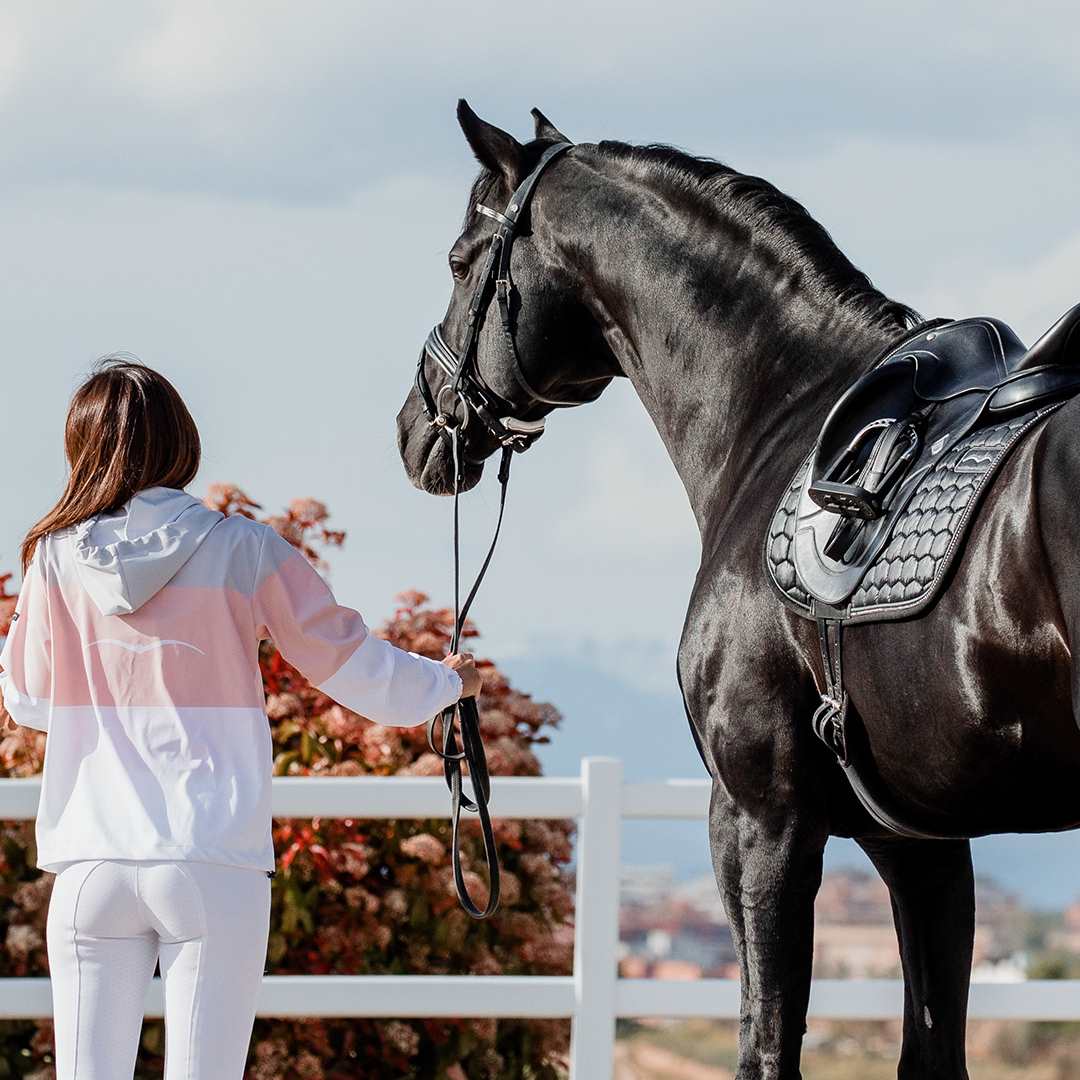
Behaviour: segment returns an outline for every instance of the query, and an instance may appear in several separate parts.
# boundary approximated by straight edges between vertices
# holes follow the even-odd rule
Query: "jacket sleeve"
[[[18,724],[44,731],[48,730],[52,676],[50,624],[46,573],[43,549],[45,542],[43,538],[38,541],[35,553],[22,584],[11,623],[0,653],[0,689],[5,709]]]
[[[283,657],[303,673],[310,683],[344,706],[384,726],[411,726],[423,723],[459,698],[463,689],[460,677],[444,664],[398,648],[371,633],[358,612],[337,603],[328,585],[302,554],[271,528],[264,528],[256,570],[253,603],[258,637],[271,638]]]

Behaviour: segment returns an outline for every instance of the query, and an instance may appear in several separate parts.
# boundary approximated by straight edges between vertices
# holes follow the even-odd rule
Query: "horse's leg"
[[[903,1041],[898,1077],[902,1080],[966,1080],[965,1029],[975,923],[974,882],[969,841],[926,841],[891,839],[859,840],[890,889],[905,981]]]
[[[722,783],[713,786],[710,814],[713,862],[741,967],[741,1013],[737,1080],[796,1080],[800,1077],[799,1060],[809,994],[813,946],[813,904],[821,880],[822,854],[827,836],[823,823],[800,815],[796,807],[775,807],[767,819],[736,808]]]

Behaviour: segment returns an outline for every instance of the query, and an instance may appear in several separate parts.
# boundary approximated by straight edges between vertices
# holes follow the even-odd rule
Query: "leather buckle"
[[[841,765],[848,765],[848,750],[846,740],[846,721],[847,699],[846,691],[842,691],[839,699],[828,694],[821,694],[821,704],[817,707],[812,720],[812,728],[817,737],[829,747],[837,757]]]

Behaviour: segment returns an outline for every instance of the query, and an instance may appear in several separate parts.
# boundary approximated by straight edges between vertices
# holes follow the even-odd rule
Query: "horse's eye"
[[[449,262],[451,271],[455,279],[459,280],[463,280],[468,276],[469,268],[467,263],[463,260],[456,256],[451,256]]]

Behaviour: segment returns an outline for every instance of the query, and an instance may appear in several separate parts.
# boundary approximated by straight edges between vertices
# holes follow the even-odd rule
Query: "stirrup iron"
[[[809,486],[808,493],[811,499],[824,509],[848,518],[870,521],[882,517],[886,500],[918,453],[921,443],[919,418],[901,419],[886,418],[867,424],[855,436],[826,475]]]

